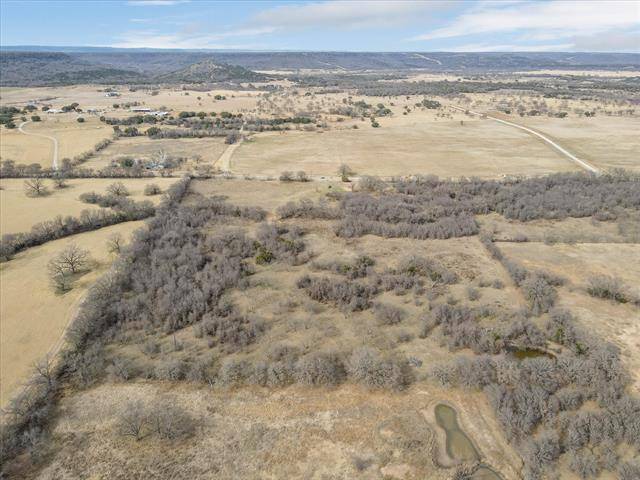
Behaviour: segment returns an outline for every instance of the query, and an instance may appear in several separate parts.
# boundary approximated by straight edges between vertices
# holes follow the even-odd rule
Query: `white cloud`
[[[334,1],[329,1],[298,5],[285,5],[268,9],[259,13],[252,18],[251,25],[264,25],[279,29],[332,28],[363,28],[386,27],[401,25],[410,22],[417,21],[426,14],[440,9],[449,8],[457,2],[435,1],[408,1],[404,0],[392,1]]]
[[[473,44],[466,44],[448,48],[447,51],[456,52],[535,52],[558,51],[565,51],[570,50],[574,43],[551,44],[535,45],[509,44],[497,44],[475,43]]]
[[[126,4],[133,6],[169,6],[184,3],[188,3],[189,0],[129,0]]]
[[[163,33],[156,30],[135,30],[126,32],[117,37],[117,41],[110,45],[115,48],[148,48],[171,49],[253,49],[267,48],[264,45],[252,43],[236,44],[228,44],[220,42],[228,37],[241,36],[236,32],[229,32],[217,34],[200,34],[170,33]]]
[[[412,38],[418,41],[457,37],[476,34],[489,34],[515,32],[529,34],[536,34],[543,38],[564,38],[580,35],[590,35],[615,29],[628,29],[640,24],[640,2],[636,0],[624,1],[576,1],[555,0],[546,2],[535,2],[509,3],[506,7],[499,2],[481,3],[470,11],[459,16],[449,25]]]

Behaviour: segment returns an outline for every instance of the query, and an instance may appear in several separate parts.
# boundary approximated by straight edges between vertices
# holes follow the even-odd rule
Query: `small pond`
[[[464,462],[480,461],[481,457],[473,443],[460,427],[457,420],[457,414],[454,408],[444,404],[438,404],[435,408],[435,416],[437,424],[445,431],[446,437],[446,451],[450,458]],[[501,476],[488,466],[481,465],[474,473],[471,477],[474,480],[502,480]]]

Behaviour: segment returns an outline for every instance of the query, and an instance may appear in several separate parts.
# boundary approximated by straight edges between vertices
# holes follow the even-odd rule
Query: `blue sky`
[[[486,1],[314,1],[310,2],[254,1],[217,2],[201,0],[26,1],[0,0],[0,45],[108,46],[126,48],[161,48],[271,50],[425,51],[640,51],[640,0],[613,1],[518,0]]]

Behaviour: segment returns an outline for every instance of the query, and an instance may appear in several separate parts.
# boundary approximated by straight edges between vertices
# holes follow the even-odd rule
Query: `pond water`
[[[527,358],[545,357],[553,359],[554,357],[550,354],[546,352],[540,350],[534,349],[524,348],[522,349],[509,349],[510,353],[518,360],[523,360]]]
[[[459,426],[455,409],[445,404],[438,404],[435,408],[435,416],[437,424],[446,432],[446,453],[453,459],[465,462],[470,461],[479,461],[481,458],[479,453],[470,439]],[[474,473],[471,477],[474,480],[502,480],[501,476],[489,467],[482,464]]]

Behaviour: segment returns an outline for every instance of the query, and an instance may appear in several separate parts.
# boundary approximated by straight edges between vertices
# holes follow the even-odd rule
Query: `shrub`
[[[117,197],[128,196],[129,192],[125,185],[121,182],[116,182],[111,184],[106,188],[107,192]]]
[[[176,381],[184,379],[186,374],[187,369],[185,364],[183,361],[175,359],[170,359],[157,364],[154,373],[155,378],[161,380]]]
[[[521,285],[524,294],[534,315],[539,315],[548,311],[554,304],[557,298],[557,293],[555,289],[542,275],[535,274],[528,277]]]
[[[149,184],[145,185],[144,191],[144,195],[149,196],[157,195],[161,193],[162,191],[158,184],[152,183],[154,184]]]
[[[619,279],[611,276],[604,275],[600,275],[589,278],[587,287],[587,291],[591,296],[599,298],[609,299],[616,302],[622,303],[626,303],[628,300],[623,284]]]
[[[470,301],[474,301],[478,300],[481,296],[481,293],[479,289],[469,286],[468,286],[466,290],[467,296]]]
[[[149,423],[149,416],[144,404],[140,401],[131,401],[126,403],[119,415],[118,420],[118,429],[121,435],[133,437],[138,442],[144,435]]]
[[[347,371],[350,377],[356,382],[367,386],[371,388],[378,388],[396,390],[401,390],[409,386],[412,381],[412,377],[410,369],[407,362],[394,358],[383,358],[380,353],[369,348],[360,348],[352,353],[347,362]]]
[[[161,438],[169,440],[174,440],[191,436],[195,433],[195,421],[186,410],[176,405],[174,400],[169,398],[161,398],[154,403],[150,408],[149,417],[150,428]]]
[[[283,182],[289,182],[293,181],[293,173],[289,171],[283,171],[280,175],[279,180]]]
[[[405,313],[402,309],[392,305],[380,303],[374,304],[374,311],[376,318],[380,324],[385,325],[393,325],[401,322],[405,315]]]
[[[345,374],[345,367],[336,353],[314,352],[299,359],[296,363],[294,377],[296,382],[307,385],[320,386],[331,386],[339,384],[344,380]]]

